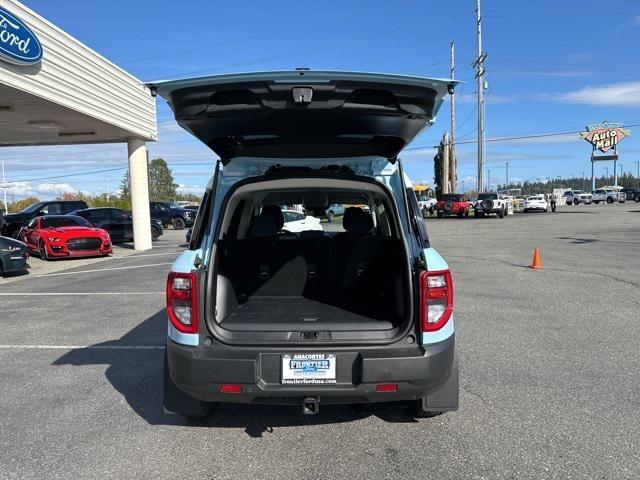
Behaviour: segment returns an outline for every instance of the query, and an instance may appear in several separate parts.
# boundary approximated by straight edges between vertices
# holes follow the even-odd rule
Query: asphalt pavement
[[[0,287],[0,478],[277,478],[281,479],[464,478],[640,478],[640,276],[640,205],[629,204],[565,207],[555,213],[519,214],[502,219],[428,219],[431,242],[450,264],[454,276],[456,337],[461,367],[461,409],[435,418],[415,420],[399,404],[359,407],[322,406],[319,415],[305,418],[298,407],[223,405],[209,423],[188,423],[180,417],[164,415],[161,405],[161,366],[166,329],[163,292],[168,265],[182,249],[183,235],[169,230],[151,251],[39,276],[28,276]],[[541,248],[543,270],[527,269],[534,247]]]

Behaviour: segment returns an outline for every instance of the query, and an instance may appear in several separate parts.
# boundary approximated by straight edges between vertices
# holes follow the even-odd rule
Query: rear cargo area
[[[405,317],[404,282],[404,263],[401,254],[403,250],[399,239],[343,233],[330,237],[321,232],[314,232],[315,238],[276,238],[238,239],[219,245],[221,252],[218,288],[227,288],[226,301],[219,305],[224,310],[219,321],[223,328],[234,331],[318,331],[389,330],[401,324]]]

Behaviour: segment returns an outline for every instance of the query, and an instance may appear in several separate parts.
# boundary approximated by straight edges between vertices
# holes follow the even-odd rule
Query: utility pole
[[[639,189],[640,187],[640,161],[635,161],[634,163],[636,164],[637,168],[637,185]]]
[[[581,188],[584,193],[584,187],[585,187],[584,183],[585,179],[585,173],[583,170],[581,173]]]
[[[450,184],[450,173],[449,169],[450,163],[450,143],[449,136],[447,132],[444,133],[443,142],[444,147],[443,150],[442,173],[443,181],[442,190],[443,194],[451,193]]]
[[[450,157],[451,169],[450,173],[452,189],[451,187],[451,193],[456,193],[457,189],[457,161],[455,153],[456,130],[455,129],[455,94],[452,92],[450,96],[451,100],[451,112],[450,127],[451,131],[450,146]],[[451,55],[450,76],[451,80],[455,78],[455,41],[451,41]]]
[[[476,0],[477,4],[476,15],[477,13],[477,40],[478,56],[473,66],[477,68],[476,75],[477,80],[478,124],[477,154],[478,160],[478,193],[485,192],[484,171],[485,164],[484,151],[484,61],[487,55],[482,52],[482,41],[481,18],[480,0]]]
[[[487,183],[486,187],[488,187],[484,190],[489,191],[491,190],[491,179],[490,175],[491,173],[490,169],[487,169]]]
[[[6,182],[4,159],[1,163],[2,167],[2,183],[3,195],[5,214],[8,214],[7,193],[8,186]]]

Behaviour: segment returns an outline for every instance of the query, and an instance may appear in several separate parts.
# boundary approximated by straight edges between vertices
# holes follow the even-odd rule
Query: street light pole
[[[506,189],[510,188],[509,187],[509,161],[505,162],[506,168]]]
[[[636,164],[637,168],[637,185],[639,189],[640,187],[640,161],[635,161],[634,163]]]
[[[581,172],[581,188],[584,193],[585,188],[583,187],[585,187],[584,183],[585,179],[585,171]]]

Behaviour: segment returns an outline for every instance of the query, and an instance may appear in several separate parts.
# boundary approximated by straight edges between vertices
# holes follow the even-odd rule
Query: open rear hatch
[[[352,168],[349,189],[374,195],[366,221],[374,225],[366,231],[349,231],[333,236],[283,238],[274,231],[269,235],[252,235],[250,225],[264,215],[264,207],[275,204],[259,197],[243,197],[249,208],[242,228],[228,228],[234,221],[239,192],[251,185],[233,186],[227,194],[219,222],[222,226],[214,244],[216,263],[210,270],[209,282],[214,293],[208,323],[216,335],[232,343],[299,341],[303,339],[322,341],[387,341],[409,328],[413,310],[410,257],[406,251],[396,200],[386,187],[370,177],[359,177]],[[256,192],[264,192],[272,178],[262,169],[264,176],[247,166],[258,161],[265,165],[295,164],[323,175],[322,170],[345,161],[365,165],[375,157],[387,167],[386,159],[393,164],[402,149],[433,122],[446,94],[454,89],[455,81],[380,74],[301,71],[227,75],[150,83],[150,88],[167,100],[179,124],[211,148],[231,171],[235,167],[247,177],[252,175]],[[325,184],[307,187],[336,189],[340,181],[326,170]],[[283,188],[301,188],[300,179],[306,175],[298,175],[295,183],[288,177]],[[220,206],[223,198],[214,200]]]
[[[226,75],[150,83],[149,87],[168,101],[179,124],[211,148],[226,163],[237,157],[298,158],[315,158],[380,156],[394,160],[399,152],[433,121],[445,95],[454,88],[456,81],[381,74],[330,72],[300,70],[291,72],[270,72]]]

